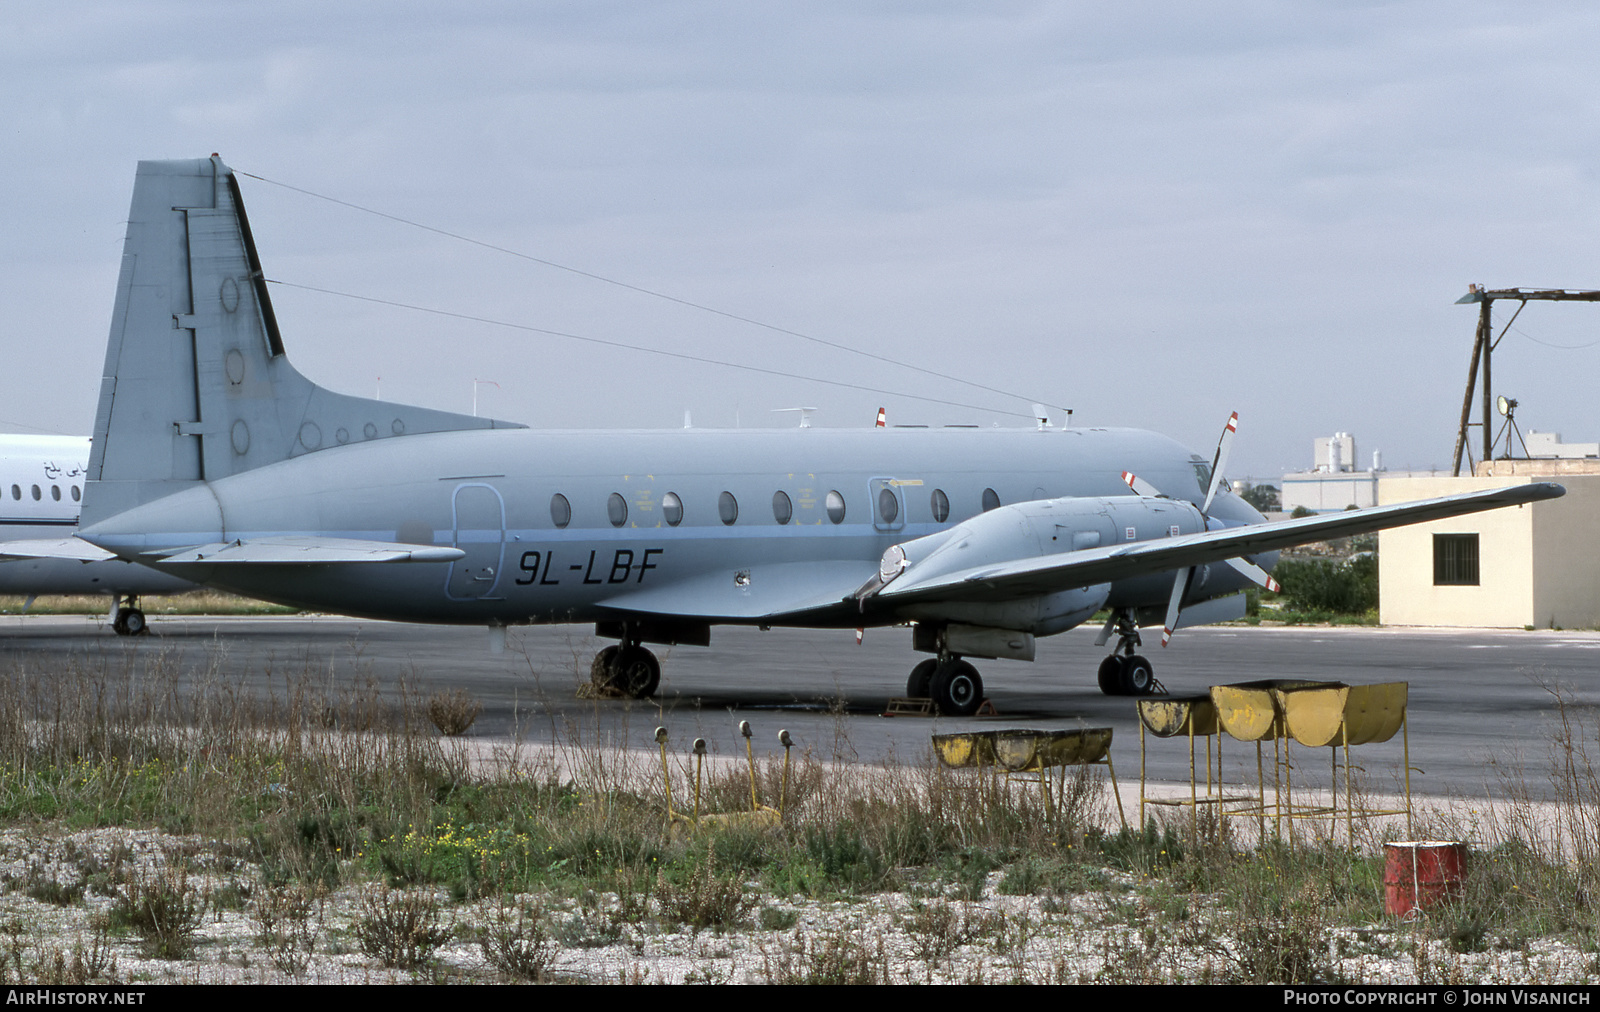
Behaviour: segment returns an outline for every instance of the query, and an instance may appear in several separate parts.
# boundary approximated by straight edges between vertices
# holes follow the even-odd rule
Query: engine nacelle
[[[1111,497],[1040,500],[999,507],[942,532],[889,548],[882,558],[874,592],[910,571],[927,578],[1085,549],[1202,532],[1207,528],[1199,510],[1188,502],[1152,497]],[[1070,629],[1089,618],[1106,603],[1111,587],[1110,583],[1041,595],[960,602],[923,602],[906,605],[897,612],[905,618],[930,623],[945,622],[1047,635]]]

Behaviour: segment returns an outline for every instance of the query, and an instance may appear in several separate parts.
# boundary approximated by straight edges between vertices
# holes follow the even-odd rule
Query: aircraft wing
[[[624,612],[728,622],[755,622],[834,610],[856,610],[851,594],[876,572],[876,564],[859,561],[834,560],[784,563],[700,575],[646,590],[627,592],[600,602],[600,606]]]
[[[75,537],[56,539],[19,540],[0,543],[0,562],[45,559],[59,559],[74,560],[86,563],[114,559],[116,555]]]
[[[292,565],[414,562],[447,562],[462,558],[466,554],[457,548],[311,536],[274,536],[187,547],[151,560],[163,564],[198,564],[213,565],[236,564],[285,564]]]
[[[1566,489],[1555,483],[1532,483],[1511,487],[1308,517],[1034,557],[919,578],[914,564],[874,595],[869,592],[864,604],[895,605],[926,601],[1001,600],[1032,596],[1231,559],[1298,545],[1560,497]]]

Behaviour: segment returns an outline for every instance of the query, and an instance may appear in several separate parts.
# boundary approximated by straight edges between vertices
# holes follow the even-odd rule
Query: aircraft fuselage
[[[384,618],[444,622],[590,622],[631,612],[762,624],[775,611],[795,615],[788,624],[854,627],[862,621],[837,593],[841,575],[867,580],[887,547],[948,529],[992,506],[1061,497],[1128,497],[1120,472],[1131,468],[1176,499],[1202,499],[1209,464],[1167,437],[1130,429],[964,429],[796,430],[531,431],[495,430],[430,434],[333,447],[187,489],[96,526],[92,540],[120,554],[294,534],[457,547],[467,554],[451,563],[325,567],[321,579],[308,579],[304,566],[183,565],[184,575],[242,593],[294,605]],[[1172,580],[1159,574],[1115,584],[1108,603],[1144,606],[1164,602]],[[1227,523],[1259,522],[1260,515],[1230,495],[1211,512]],[[1230,592],[1247,584],[1231,574],[1217,574],[1204,596]]]

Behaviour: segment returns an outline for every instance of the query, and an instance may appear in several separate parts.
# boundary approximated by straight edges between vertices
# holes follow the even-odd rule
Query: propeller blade
[[[1157,497],[1162,495],[1156,488],[1130,472],[1124,471],[1121,475],[1122,479],[1137,495],[1149,497]]]
[[[1238,412],[1233,412],[1226,424],[1213,459],[1210,485],[1201,509],[1202,514],[1209,516],[1210,507],[1224,479],[1224,473],[1233,438],[1237,430]]]
[[[1166,615],[1162,638],[1163,649],[1167,646],[1175,629],[1179,616],[1183,594],[1186,588],[1192,569],[1182,569],[1177,571]]]
[[[1257,565],[1243,558],[1236,558],[1226,560],[1229,565],[1261,586],[1274,593],[1281,591],[1280,585],[1263,569]]]

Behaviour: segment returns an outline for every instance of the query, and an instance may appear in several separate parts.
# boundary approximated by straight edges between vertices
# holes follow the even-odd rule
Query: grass
[[[1375,932],[1372,952],[1410,953],[1418,980],[1459,977],[1466,959],[1523,949],[1537,938],[1600,950],[1600,780],[1592,763],[1600,738],[1590,711],[1551,689],[1557,727],[1551,768],[1566,818],[1560,833],[1537,833],[1534,818],[1482,827],[1462,894],[1419,925],[1397,926],[1382,915],[1382,862],[1371,847],[1354,853],[1330,844],[1241,846],[1226,835],[1196,842],[1178,825],[1112,831],[1094,792],[1077,783],[1063,817],[1047,819],[1034,792],[1002,793],[986,781],[918,761],[830,775],[808,754],[791,770],[790,815],[781,826],[688,834],[670,829],[659,771],[575,742],[563,767],[526,760],[484,770],[467,762],[459,739],[440,736],[420,695],[383,695],[370,680],[334,693],[320,671],[285,680],[269,695],[242,693],[221,667],[181,670],[155,653],[137,673],[122,655],[0,668],[0,821],[57,835],[98,827],[163,830],[206,842],[151,858],[131,851],[79,852],[64,847],[17,867],[2,886],[41,905],[74,910],[109,901],[108,932],[139,938],[145,953],[178,960],[207,945],[205,925],[234,911],[278,970],[298,979],[316,957],[346,945],[389,965],[429,975],[452,943],[464,940],[504,979],[551,980],[563,950],[646,946],[665,934],[714,941],[732,932],[763,933],[756,976],[776,982],[870,983],[904,979],[1327,982],[1359,975],[1336,956],[1351,930]],[[104,939],[31,954],[21,928],[3,965],[9,980],[38,974],[91,978],[108,966]],[[749,775],[737,764],[709,771],[706,807],[727,810],[749,806]],[[877,929],[857,919],[816,923],[797,911],[835,904],[866,911],[888,894],[910,898]],[[1089,970],[1074,969],[1061,948],[1090,927],[1109,940]],[[332,925],[327,898],[339,889],[362,897],[348,929]],[[756,776],[763,801],[775,796],[779,758],[763,758]],[[714,960],[696,968],[697,979],[722,980]],[[680,767],[673,790],[681,805],[691,789]]]
[[[149,595],[141,597],[140,606],[149,616],[168,615],[264,615],[297,614],[296,609],[211,590],[198,590],[190,593],[174,595]],[[109,597],[105,595],[40,595],[26,611],[29,615],[108,615],[110,608]],[[27,597],[18,595],[0,595],[0,615],[23,615]]]

